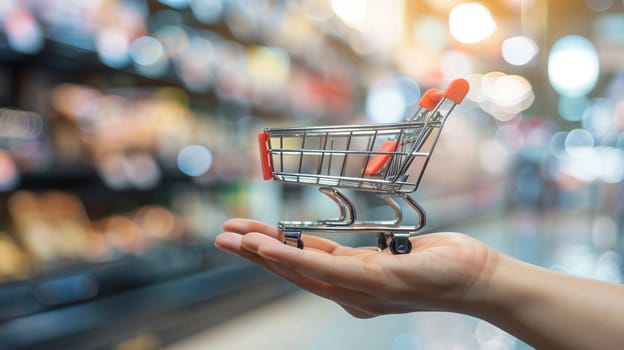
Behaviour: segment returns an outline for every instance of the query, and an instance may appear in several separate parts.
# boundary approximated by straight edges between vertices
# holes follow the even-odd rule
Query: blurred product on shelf
[[[19,173],[16,165],[13,159],[10,154],[5,151],[0,149],[0,191],[4,192],[12,189],[16,187],[19,181]]]
[[[115,260],[126,254],[142,255],[153,249],[159,244],[166,244],[172,240],[185,240],[183,219],[164,207],[153,205],[144,206],[126,215],[113,215],[93,221],[88,218],[82,203],[75,195],[58,191],[49,191],[41,193],[26,191],[17,191],[8,198],[8,208],[12,224],[15,241],[4,233],[1,237],[2,250],[7,252],[5,259],[7,271],[2,274],[6,279],[23,278],[67,266]]]
[[[10,197],[8,203],[8,209],[16,230],[16,235],[19,241],[31,255],[37,270],[61,260],[73,260],[81,258],[87,258],[89,253],[86,237],[87,221],[84,210],[76,198],[64,193],[53,191],[39,195],[21,190]]]
[[[0,283],[11,280],[20,280],[28,277],[30,273],[30,265],[27,256],[13,239],[4,232],[0,232]]]
[[[268,111],[303,110],[319,116],[327,114],[345,117],[352,111],[352,90],[357,87],[359,78],[350,61],[356,56],[352,53],[345,55],[345,44],[335,45],[334,40],[316,26],[297,6],[236,1],[214,2],[223,8],[223,23],[207,23],[203,20],[207,10],[193,2],[192,9],[175,11],[165,4],[154,1],[131,0],[121,1],[106,0],[88,4],[77,2],[68,7],[66,1],[53,0],[45,3],[29,0],[19,4],[10,2],[0,14],[11,50],[30,56],[45,51],[63,56],[63,52],[55,52],[54,46],[59,45],[94,53],[103,66],[130,72],[152,79],[170,80],[194,93],[214,92],[218,97],[252,105]]]

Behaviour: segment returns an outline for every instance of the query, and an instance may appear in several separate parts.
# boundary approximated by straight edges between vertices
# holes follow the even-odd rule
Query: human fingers
[[[375,304],[376,300],[370,295],[360,292],[344,288],[333,286],[325,282],[319,281],[285,268],[278,263],[263,259],[252,250],[245,249],[242,243],[243,235],[229,232],[225,232],[218,235],[215,243],[219,248],[236,254],[244,257],[254,262],[269,271],[297,285],[301,288],[328,299],[335,301],[351,314],[357,317],[364,318],[368,318],[376,315],[368,312],[367,312],[356,306],[357,304],[369,306]]]
[[[274,226],[265,223],[260,221],[248,219],[236,218],[226,220],[223,226],[224,231],[234,232],[241,234],[245,234],[249,232],[259,232],[281,241],[283,238],[278,229]]]
[[[257,254],[253,253],[246,249],[243,249],[241,243],[244,236],[236,233],[230,232],[224,232],[216,236],[215,242],[215,246],[220,249],[227,252],[246,258],[264,267],[266,264],[265,260]]]
[[[256,253],[257,246],[253,245],[251,249],[247,243],[247,250],[243,242],[244,236],[233,232],[223,232],[216,237],[215,244],[220,249],[242,256],[251,260],[272,270],[283,277],[288,279],[292,282],[296,283],[309,290],[318,294],[323,294],[328,297],[322,290],[323,289],[320,285],[316,285],[312,279],[306,278],[289,270],[285,269],[276,262],[267,261]],[[337,296],[342,292],[336,289],[332,291]],[[328,293],[330,288],[325,288]],[[256,235],[261,235],[258,233],[253,233]]]
[[[379,288],[380,284],[385,283],[385,278],[376,264],[367,263],[360,258],[365,255],[353,256],[346,256],[334,255],[321,251],[310,249],[303,250],[288,246],[261,234],[250,233],[243,238],[241,244],[244,248],[257,253],[261,256],[278,263],[285,267],[322,281],[342,287],[368,292],[372,288]],[[380,254],[370,250],[370,254]]]
[[[304,275],[284,267],[277,263],[267,260],[267,265],[274,273],[291,282],[303,289],[327,299],[334,301],[350,312],[358,313],[359,317],[371,317],[380,313],[383,308],[378,297],[363,292],[336,286]]]
[[[266,260],[254,253],[252,253],[245,249],[242,250],[241,243],[243,236],[239,234],[231,232],[223,232],[216,237],[215,242],[215,246],[220,249],[247,259],[253,262],[271,272],[271,268],[267,265]]]
[[[352,315],[359,318],[370,318],[384,313],[388,313],[391,309],[379,298],[363,292],[346,288],[335,286],[323,281],[317,280],[284,267],[278,263],[263,258],[254,252],[245,248],[242,242],[244,236],[235,233],[225,232],[217,236],[216,244],[219,248],[233,253],[252,261],[266,270],[295,284],[301,288],[315,294],[335,302]]]
[[[225,231],[234,232],[241,234],[245,234],[251,232],[258,232],[283,242],[283,236],[276,227],[259,221],[247,219],[233,218],[226,221],[223,226]],[[330,240],[319,237],[304,235],[302,235],[305,247],[317,249],[329,252],[336,250],[339,246],[338,244]]]
[[[215,241],[215,246],[220,249],[240,256],[241,243],[243,236],[239,234],[231,232],[223,232],[216,236]]]
[[[313,278],[297,272],[271,261],[267,260],[267,264],[274,273],[308,291],[337,303],[353,316],[360,318],[371,318],[382,314],[395,313],[403,313],[415,310],[411,305],[407,305],[401,301],[381,297],[381,296],[362,291],[341,287],[322,281]]]
[[[233,232],[241,234],[245,234],[251,232],[258,232],[283,242],[283,236],[276,227],[256,220],[237,218],[233,218],[226,221],[223,226],[225,231]],[[320,237],[303,234],[300,238],[304,241],[304,246],[308,248],[313,248],[337,255],[350,255],[359,254],[362,249],[371,249],[376,251],[377,249],[373,247],[360,248],[354,249],[349,247],[345,247],[331,240]]]

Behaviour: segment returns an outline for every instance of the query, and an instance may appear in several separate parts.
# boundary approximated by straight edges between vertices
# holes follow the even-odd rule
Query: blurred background
[[[415,197],[428,214],[427,231],[452,230],[468,233],[518,258],[568,273],[622,283],[624,185],[624,2],[620,0],[514,0],[473,2],[457,0],[255,0],[0,0],[0,348],[231,349],[522,349],[528,346],[485,322],[453,314],[417,314],[355,321],[332,304],[301,292],[240,259],[218,252],[212,244],[227,217],[249,217],[275,223],[281,219],[313,219],[337,215],[337,208],[313,187],[288,186],[261,179],[256,134],[267,127],[398,122],[414,111],[421,92],[463,76],[472,84],[469,95],[450,117]],[[363,196],[356,201],[362,212],[383,215],[379,201]],[[372,245],[377,238],[355,235],[335,237],[349,245]]]

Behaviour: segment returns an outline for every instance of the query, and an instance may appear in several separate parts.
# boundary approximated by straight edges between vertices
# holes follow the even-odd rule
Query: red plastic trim
[[[443,96],[442,92],[438,89],[428,89],[422,96],[420,100],[419,99],[419,104],[421,107],[431,111],[432,110],[436,107],[442,98]]]
[[[457,104],[461,103],[467,94],[469,90],[469,82],[465,79],[461,78],[452,81],[444,92],[444,97],[452,101]]]
[[[258,134],[259,147],[260,157],[262,169],[263,179],[268,180],[272,178],[272,169],[269,157],[269,152],[267,146],[269,135],[264,131],[260,131]]]
[[[377,154],[372,157],[367,166],[365,172],[366,175],[373,175],[378,173],[381,168],[385,165],[390,158],[392,154]],[[398,144],[397,140],[389,140],[384,142],[380,148],[378,152],[395,152],[397,148]]]

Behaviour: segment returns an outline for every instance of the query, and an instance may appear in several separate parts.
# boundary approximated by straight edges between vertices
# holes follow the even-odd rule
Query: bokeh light
[[[438,51],[442,50],[448,46],[448,30],[446,25],[440,18],[433,16],[427,15],[419,18],[415,21],[412,30],[414,39],[416,43],[426,48]]]
[[[593,137],[587,130],[583,129],[574,129],[567,134],[565,141],[565,146],[567,153],[574,157],[581,157],[585,155],[584,151],[594,146],[595,141]]]
[[[608,183],[621,183],[624,179],[624,151],[620,149],[609,147],[602,147],[600,150],[601,154],[600,154],[602,163],[601,168],[600,179]]]
[[[333,14],[332,9],[330,3],[325,1],[307,0],[303,0],[299,2],[299,7],[305,16],[315,21],[324,21],[330,19]]]
[[[129,63],[129,41],[127,35],[121,30],[114,28],[104,28],[96,35],[96,47],[99,58],[105,64],[114,68],[119,68],[123,67]]]
[[[594,46],[589,40],[581,36],[575,35],[570,35],[562,38],[555,42],[551,49],[548,60],[548,75],[551,85],[559,94],[572,97],[585,95],[592,91],[597,82],[600,71],[598,55]]]
[[[162,45],[165,52],[169,57],[178,58],[179,55],[183,55],[189,48],[189,33],[183,26],[177,25],[165,25],[154,31],[154,36]]]
[[[130,154],[124,154],[116,152],[112,152],[99,158],[97,165],[99,173],[103,180],[110,188],[119,189],[134,188],[144,190],[154,188],[159,182],[162,177],[161,171],[153,156],[149,154],[141,152],[137,152]]]
[[[474,71],[474,61],[472,56],[460,51],[450,50],[443,53],[440,58],[440,71],[446,82],[447,81],[468,75]]]
[[[504,175],[511,165],[512,160],[511,153],[507,147],[496,139],[489,139],[482,142],[479,152],[479,158],[482,168],[488,173],[496,175]]]
[[[146,234],[158,239],[170,239],[175,237],[180,232],[176,232],[175,228],[176,224],[176,219],[172,212],[164,207],[153,205],[144,207],[138,210],[135,216],[135,220],[141,228]]]
[[[436,11],[442,13],[448,13],[452,7],[463,1],[461,0],[426,0],[427,5],[429,6]]]
[[[213,83],[215,73],[213,67],[216,53],[213,41],[203,36],[195,35],[190,40],[185,36],[186,40],[183,48],[174,58],[174,68],[185,85],[190,90],[196,92],[205,91],[211,87]]]
[[[598,138],[603,136],[616,129],[616,122],[613,113],[614,107],[608,99],[593,99],[591,104],[585,109],[582,120],[582,127]]]
[[[152,156],[146,153],[136,153],[127,157],[126,169],[125,169],[127,178],[134,188],[145,190],[155,187],[162,177],[160,168]]]
[[[567,153],[572,156],[561,159],[561,171],[582,181],[589,182],[600,180],[609,183],[618,183],[624,180],[624,151],[617,148],[600,146],[600,147],[575,146],[571,147],[567,147]]]
[[[41,134],[43,130],[43,121],[41,116],[36,113],[26,111],[7,109],[0,109],[0,141],[4,138],[10,140],[30,140],[37,139]]]
[[[621,266],[622,262],[622,255],[612,250],[608,250],[601,254],[597,260],[593,276],[596,279],[610,282],[618,284],[622,283],[623,278],[620,266]]]
[[[375,123],[387,123],[398,122],[404,118],[409,107],[417,102],[420,95],[420,88],[418,84],[409,78],[403,77],[397,77],[383,80],[373,85],[368,92],[366,102],[366,113],[368,118]]]
[[[222,0],[192,0],[191,4],[191,8],[194,16],[201,22],[209,24],[216,23],[221,17],[223,13],[224,7]]]
[[[283,86],[289,78],[290,68],[290,58],[287,52],[283,49],[272,47],[253,47],[248,51],[247,64],[247,70],[250,76],[265,88],[273,88]]]
[[[608,43],[620,44],[620,45],[624,43],[624,14],[620,13],[610,13],[599,16],[594,23],[594,31],[597,38],[601,41]]]
[[[8,37],[8,42],[11,48],[21,53],[32,54],[36,53],[42,49],[44,44],[44,35],[42,30],[32,13],[24,8],[17,8],[4,23],[4,29]]]
[[[489,72],[482,76],[480,84],[474,85],[474,88],[481,90],[474,92],[473,98],[479,98],[480,107],[498,120],[506,121],[512,119],[521,112],[527,109],[533,104],[535,97],[532,86],[526,78],[518,75],[510,75],[500,72]]]
[[[460,42],[468,44],[472,44],[480,42],[491,36],[497,28],[497,26],[488,8],[481,4],[472,2],[468,2],[455,6],[451,11],[449,17],[449,28],[453,37]]]
[[[164,54],[164,50],[162,45],[156,38],[148,36],[144,36],[135,40],[132,44],[130,53],[133,60],[139,65],[144,66],[148,66],[153,65],[159,61]]]
[[[606,250],[615,248],[617,243],[618,237],[618,226],[616,222],[611,217],[604,215],[597,217],[593,225],[591,236],[593,245],[600,250]]]
[[[332,0],[331,5],[334,12],[344,23],[357,29],[363,29],[364,25],[367,18],[367,0]]]
[[[569,156],[566,149],[565,144],[566,139],[569,132],[562,131],[558,131],[552,135],[550,142],[550,151],[555,157],[559,159],[563,159]]]
[[[181,172],[189,176],[197,177],[206,173],[211,167],[213,158],[212,153],[207,147],[200,145],[190,145],[183,148],[179,153],[177,159],[178,168],[179,168]]]
[[[586,3],[589,9],[596,12],[600,12],[608,10],[613,4],[613,0],[586,0]]]
[[[17,4],[18,0],[3,0],[1,1],[0,2],[0,20],[4,21],[3,20],[8,17],[17,6]]]
[[[536,43],[532,39],[525,36],[516,36],[504,40],[501,47],[501,53],[504,60],[510,64],[518,66],[525,65],[532,61],[538,53],[539,49]]]
[[[155,38],[151,36],[143,36],[133,41],[129,49],[130,50],[129,54],[135,64],[136,69],[141,73],[147,76],[159,76],[165,73],[168,67],[168,60],[162,44]]]
[[[9,191],[15,189],[19,182],[20,177],[17,166],[10,155],[6,152],[0,149],[0,192],[4,192]]]
[[[584,114],[590,103],[588,98],[584,96],[572,97],[564,96],[560,96],[558,103],[558,111],[560,116],[564,119],[570,121],[578,121],[582,120]]]

